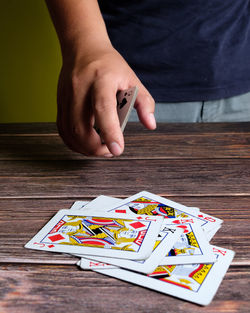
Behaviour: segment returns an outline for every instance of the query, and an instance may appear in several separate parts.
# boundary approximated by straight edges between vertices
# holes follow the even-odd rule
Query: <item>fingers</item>
[[[84,87],[76,82],[72,85],[67,82],[63,75],[58,88],[58,107],[57,124],[59,133],[66,145],[72,150],[83,154],[87,156],[101,156],[110,157],[120,155],[124,149],[124,141],[117,113],[117,107],[116,98],[117,88],[112,86],[109,80],[100,79],[95,81],[92,85],[85,83]],[[96,121],[101,132],[101,138],[93,127]],[[102,139],[106,143],[102,144]]]
[[[58,90],[58,109],[57,122],[59,133],[66,144],[72,150],[88,156],[104,156],[108,157],[121,155],[124,149],[124,140],[117,112],[117,104],[116,95],[118,90],[122,89],[126,89],[135,85],[139,86],[139,90],[135,105],[141,123],[148,129],[156,129],[156,124],[154,114],[155,103],[150,94],[137,78],[130,72],[126,75],[110,75],[110,69],[106,71],[98,71],[106,75],[92,75],[96,72],[90,66],[90,70],[78,71],[76,76],[69,75],[70,70],[66,68],[66,70],[61,72]],[[95,122],[100,130],[101,138],[94,128]],[[126,81],[122,77],[127,77]]]
[[[156,128],[156,121],[154,115],[155,105],[155,101],[145,88],[143,85],[139,90],[135,104],[135,108],[136,108],[139,119],[144,126],[149,129],[152,130]]]
[[[92,90],[92,102],[96,124],[100,130],[101,137],[107,146],[111,154],[115,156],[119,156],[123,152],[124,148],[124,140],[123,135],[121,130],[118,116],[117,111],[117,102],[116,97],[117,91],[117,87],[112,85],[108,79],[95,81]]]
[[[106,145],[102,144],[100,137],[97,133],[93,127],[94,123],[93,112],[91,103],[90,99],[86,98],[83,104],[74,107],[71,116],[70,121],[71,129],[70,127],[71,138],[73,143],[75,147],[75,151],[76,151],[88,156],[102,156],[111,155]]]
[[[109,157],[112,156],[106,145],[102,144],[99,136],[93,128],[94,121],[92,105],[91,104],[91,98],[88,94],[87,89],[79,91],[74,91],[72,85],[63,77],[59,82],[58,91],[58,102],[57,125],[59,133],[65,144],[73,151],[89,156],[105,156]]]

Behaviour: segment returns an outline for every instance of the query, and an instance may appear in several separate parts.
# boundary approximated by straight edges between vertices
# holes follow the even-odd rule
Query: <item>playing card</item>
[[[117,97],[117,110],[120,123],[121,130],[123,131],[126,125],[130,114],[135,102],[137,96],[138,90],[138,88],[136,86],[129,89],[121,91],[118,92]]]
[[[191,209],[183,205],[162,197],[153,194],[145,191],[142,191],[128,198],[121,201],[119,205],[115,205],[114,207],[109,209],[108,212],[127,213],[125,214],[131,213],[137,215],[143,214],[152,215],[161,215],[167,218],[192,218],[196,220],[198,224],[202,227],[205,232],[207,232],[212,229],[217,225],[221,224],[222,220],[219,219],[201,212],[197,212],[193,209]]]
[[[103,208],[108,208],[112,207],[117,204],[119,204],[122,200],[122,199],[111,197],[103,195],[101,195],[99,196],[93,200],[89,202],[85,207],[84,205],[84,209],[98,208],[98,212],[99,211],[107,212],[107,210],[103,210]]]
[[[130,114],[135,102],[138,91],[138,88],[135,86],[126,90],[120,90],[117,94],[117,112],[120,124],[121,130],[124,131],[126,125]],[[96,121],[94,127],[97,132],[97,133],[101,135],[100,129]]]
[[[117,268],[117,266],[112,265],[108,264],[93,260],[85,258],[82,257],[80,261],[76,264],[79,266],[83,269],[85,270],[94,269],[100,269],[100,268],[104,269]]]
[[[191,207],[187,206],[187,207],[190,212],[193,211],[191,212],[196,213],[200,212],[200,208],[196,207]]]
[[[205,232],[206,239],[209,241],[210,241],[221,227],[221,224],[216,225],[214,228],[213,228],[207,232]]]
[[[175,225],[184,231],[179,238],[173,245],[167,255],[163,258],[159,264],[168,265],[181,264],[202,263],[209,263],[215,261],[215,256],[212,250],[212,246],[208,242],[205,236],[204,232],[200,226],[196,224],[194,219],[167,219],[169,226]]]
[[[147,275],[134,272],[123,269],[110,269],[106,270],[100,269],[95,269],[94,271],[129,282],[145,287],[192,302],[202,305],[208,305],[212,300],[234,256],[234,252],[230,250],[213,246],[213,253],[216,255],[217,261],[211,264],[200,264],[178,265],[170,266],[172,265],[158,267],[153,273]]]
[[[26,248],[76,254],[93,255],[105,256],[129,259],[145,259],[151,254],[156,239],[163,221],[162,217],[137,216],[135,217],[121,214],[103,213],[96,213],[92,212],[90,216],[78,210],[60,210],[25,246]]]
[[[89,256],[90,260],[91,259],[125,268],[144,273],[151,273],[160,263],[163,258],[170,250],[172,246],[178,239],[182,233],[183,229],[166,224],[167,221],[165,221],[158,235],[158,237],[155,243],[154,249],[151,255],[147,259],[139,261],[129,260],[118,259],[105,257],[94,257]],[[102,263],[101,265],[99,268],[102,268]]]
[[[79,209],[84,208],[84,210],[97,210],[101,212],[107,212],[114,211],[113,208],[120,205],[124,200],[117,198],[102,195],[89,202],[83,202],[83,206],[81,201],[76,201],[72,207],[71,208]],[[196,207],[186,207],[189,213],[196,214],[200,213],[200,209]],[[125,212],[123,209],[120,213],[126,213],[126,210]],[[115,211],[119,213],[119,210]],[[127,212],[129,215],[130,211]]]
[[[78,209],[80,210],[84,208],[89,202],[87,201],[75,201],[71,207],[70,206],[70,210],[78,210]]]
[[[70,209],[75,210],[88,209],[92,207],[103,207],[104,202],[105,203],[105,207],[111,207],[115,205],[121,201],[122,199],[112,197],[108,196],[101,195],[91,201],[75,201],[73,205],[72,205]]]

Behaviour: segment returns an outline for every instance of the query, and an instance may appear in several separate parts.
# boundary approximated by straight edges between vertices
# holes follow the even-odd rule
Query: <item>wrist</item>
[[[61,48],[63,63],[67,63],[69,62],[74,64],[79,62],[83,63],[88,63],[92,60],[98,59],[98,58],[106,53],[114,50],[114,49],[108,37],[106,38],[96,38],[89,36],[83,38],[80,34],[79,38],[69,39],[71,40],[61,43]]]

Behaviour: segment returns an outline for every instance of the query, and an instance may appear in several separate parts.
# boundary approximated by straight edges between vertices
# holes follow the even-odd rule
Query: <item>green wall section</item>
[[[0,0],[0,106],[0,123],[23,122],[53,122],[56,118],[56,95],[57,81],[61,64],[61,57],[58,40],[47,10],[46,6],[43,0]]]

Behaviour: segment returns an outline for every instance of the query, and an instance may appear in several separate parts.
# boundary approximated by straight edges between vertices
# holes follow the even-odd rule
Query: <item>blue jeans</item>
[[[190,102],[176,103],[156,103],[155,113],[156,121],[159,122],[177,123],[194,122],[239,122],[250,121],[250,92],[248,93],[230,98],[213,101]],[[133,108],[129,121],[138,121],[137,113]]]

